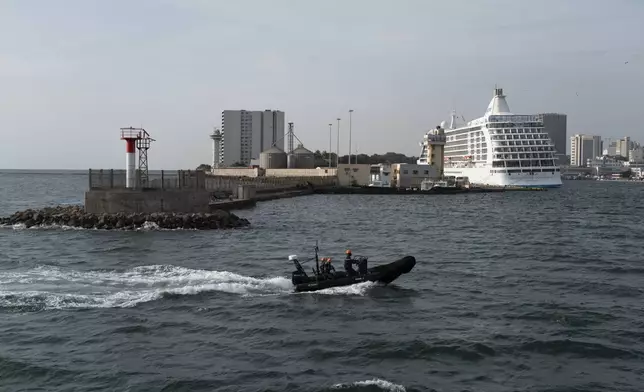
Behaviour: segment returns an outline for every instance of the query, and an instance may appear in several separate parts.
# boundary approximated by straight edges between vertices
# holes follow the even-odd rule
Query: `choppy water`
[[[562,189],[545,192],[420,197],[400,196],[319,195],[260,203],[257,208],[238,213],[251,221],[252,228],[233,231],[152,231],[131,233],[88,230],[0,229],[0,391],[278,391],[641,391],[644,386],[644,261],[641,199],[644,185],[572,181]],[[341,257],[345,247],[381,262],[407,254],[417,256],[417,268],[388,288],[367,284],[315,293],[293,294],[290,288],[288,254],[311,255],[315,240],[320,240],[321,256]],[[85,175],[4,173],[0,173],[0,216],[28,207],[81,201],[88,181]]]

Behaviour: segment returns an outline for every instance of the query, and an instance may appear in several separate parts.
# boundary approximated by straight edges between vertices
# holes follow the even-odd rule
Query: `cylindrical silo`
[[[267,169],[282,169],[287,167],[287,154],[282,150],[275,146],[274,146],[260,153],[260,168]]]
[[[295,168],[304,169],[311,169],[315,168],[315,156],[313,152],[303,147],[303,145],[299,144],[296,149],[294,149],[292,153],[295,159]]]
[[[292,169],[297,168],[296,161],[296,156],[293,154],[288,154],[287,157],[287,167],[288,169]]]

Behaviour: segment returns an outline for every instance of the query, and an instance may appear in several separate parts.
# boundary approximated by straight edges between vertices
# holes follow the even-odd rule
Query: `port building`
[[[223,110],[221,118],[221,138],[218,167],[228,167],[238,164],[249,165],[252,159],[259,159],[260,153],[279,143],[278,148],[284,150],[285,121],[285,112],[275,110],[253,111],[243,110]]]

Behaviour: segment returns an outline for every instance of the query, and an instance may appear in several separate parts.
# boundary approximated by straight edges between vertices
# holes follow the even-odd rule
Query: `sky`
[[[556,112],[568,114],[568,136],[578,133],[598,134],[605,138],[631,137],[644,143],[644,127],[640,118],[644,105],[644,0],[251,0],[0,0],[0,169],[50,169],[125,168],[125,143],[121,141],[119,127],[144,127],[155,140],[149,153],[150,169],[189,169],[212,160],[212,142],[208,136],[215,127],[221,127],[221,110],[284,110],[287,122],[294,122],[295,134],[310,151],[329,147],[329,123],[333,123],[332,145],[335,150],[338,116],[340,120],[340,155],[348,154],[349,109],[353,109],[352,128],[353,149],[369,154],[393,151],[418,156],[423,133],[449,118],[451,109],[469,120],[483,115],[496,85],[503,88],[512,112],[521,114]]]

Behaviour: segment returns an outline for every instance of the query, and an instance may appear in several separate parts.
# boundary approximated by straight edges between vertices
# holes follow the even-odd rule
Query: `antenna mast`
[[[288,140],[287,138],[288,146],[288,153],[292,153],[294,149],[294,138],[293,140],[294,135],[293,126],[293,122],[289,122],[288,125],[288,134],[287,132]]]

